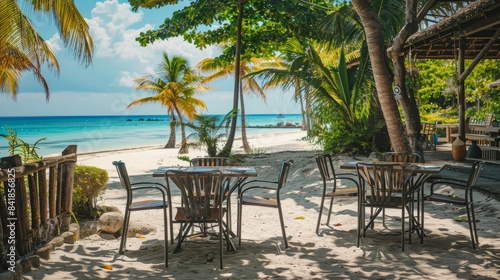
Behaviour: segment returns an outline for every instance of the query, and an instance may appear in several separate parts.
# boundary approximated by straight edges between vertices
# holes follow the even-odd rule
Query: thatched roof
[[[456,58],[459,43],[458,39],[463,37],[465,44],[465,59],[472,59],[476,57],[483,48],[495,35],[500,28],[500,0],[479,0],[470,4],[455,14],[411,36],[407,41],[405,51],[418,58],[445,59],[451,59]],[[496,59],[500,58],[500,35],[494,41],[492,46],[483,58],[490,59]]]

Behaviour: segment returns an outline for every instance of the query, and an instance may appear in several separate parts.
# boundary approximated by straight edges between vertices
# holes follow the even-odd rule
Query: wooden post
[[[28,186],[30,198],[31,222],[32,238],[34,238],[36,242],[38,242],[37,238],[39,233],[40,227],[40,214],[39,195],[37,181],[38,181],[34,174],[30,174],[28,177]]]
[[[2,197],[0,194],[0,221],[2,226],[1,226],[0,230],[3,232],[8,232],[7,223],[8,214],[7,209],[6,202],[3,195]],[[7,244],[7,240],[8,236],[7,233],[5,236],[1,235],[3,242],[3,244]],[[4,193],[8,193],[8,182],[4,182]]]
[[[26,255],[30,250],[30,239],[28,235],[29,231],[29,222],[27,204],[27,197],[26,188],[24,180],[24,177],[16,177],[21,175],[16,175],[15,190],[16,195],[15,197],[16,209],[15,207],[16,223],[16,243],[19,254],[22,256]],[[14,167],[21,166],[22,164],[21,158],[18,154],[10,157],[2,158],[1,161],[8,163],[11,168]]]
[[[67,163],[62,166],[62,175],[61,212],[61,231],[68,231],[71,219],[72,203],[72,199],[74,180],[74,171],[76,163],[76,159],[75,157],[75,161]],[[71,154],[76,154],[77,150],[77,145],[69,145],[62,153],[63,156]]]
[[[57,205],[56,201],[57,195],[57,179],[58,175],[57,174],[58,168],[54,166],[49,168],[49,218],[51,219],[55,219],[57,215]]]
[[[48,211],[48,192],[47,188],[46,169],[45,169],[38,172],[39,197],[40,213],[40,219],[41,225],[45,231],[46,229],[47,231]]]

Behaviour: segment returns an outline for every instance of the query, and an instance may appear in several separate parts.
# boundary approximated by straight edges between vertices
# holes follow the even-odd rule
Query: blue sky
[[[126,115],[149,114],[166,114],[166,109],[157,104],[140,105],[130,109],[125,108],[132,101],[148,94],[134,90],[134,79],[151,73],[161,60],[162,51],[166,51],[170,55],[181,55],[189,59],[192,67],[203,58],[217,56],[216,47],[199,50],[181,38],[175,38],[164,41],[158,41],[143,48],[135,40],[139,33],[159,26],[166,16],[170,16],[175,9],[172,7],[150,10],[131,11],[128,1],[108,0],[104,1],[74,0],[90,27],[95,47],[92,66],[85,68],[75,61],[72,54],[65,49],[53,25],[46,23],[36,23],[37,29],[48,42],[58,58],[61,73],[58,77],[52,72],[43,72],[48,81],[51,93],[50,101],[46,102],[42,87],[36,82],[31,74],[26,72],[22,79],[16,103],[12,99],[10,94],[0,93],[0,117],[19,116],[92,115]],[[266,92],[268,101],[264,103],[259,97],[246,95],[245,101],[247,114],[283,114],[300,113],[300,107],[292,101],[291,93],[283,93],[278,89]],[[212,84],[216,89],[199,97],[209,106],[205,114],[225,114],[232,108],[233,80],[229,78]],[[180,1],[182,5],[189,1]]]

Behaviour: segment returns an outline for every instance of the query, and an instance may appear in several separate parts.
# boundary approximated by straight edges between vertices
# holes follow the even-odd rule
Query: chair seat
[[[177,212],[174,219],[174,222],[183,223],[187,222],[196,223],[197,221],[196,219],[192,219],[187,216],[186,209],[183,207],[175,207],[177,208]],[[211,207],[210,210],[210,217],[206,217],[200,218],[200,222],[217,222],[219,218],[219,209],[216,207]],[[223,208],[223,215],[224,215],[226,211],[224,210],[227,208]]]
[[[446,202],[444,203],[448,203],[459,204],[465,205],[465,200],[461,198],[454,198],[447,195],[439,194],[432,194],[424,198],[428,201]]]
[[[164,202],[160,200],[145,200],[143,201],[135,202],[131,204],[129,209],[130,211],[139,210],[158,209],[162,209],[164,206]],[[169,205],[167,204],[169,203],[165,202],[166,205]]]
[[[403,203],[403,197],[399,196],[394,196],[390,197],[389,201],[383,203],[383,207],[387,208],[391,207],[396,208],[402,207]],[[366,201],[365,206],[376,207],[382,206],[378,204],[380,203],[373,202],[373,201],[370,196],[366,196]]]
[[[325,197],[344,196],[357,196],[358,194],[358,188],[356,187],[354,188],[339,188],[334,191],[336,192],[333,192],[325,194]]]
[[[268,198],[257,196],[250,196],[248,197],[243,197],[240,202],[241,204],[246,205],[250,205],[266,207],[270,207],[274,208],[278,207],[276,198]]]

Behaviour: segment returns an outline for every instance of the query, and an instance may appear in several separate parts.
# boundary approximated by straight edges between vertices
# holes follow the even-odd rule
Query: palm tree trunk
[[[172,111],[170,114],[170,134],[169,139],[167,143],[164,147],[165,148],[175,148],[176,140],[176,121],[175,116]]]
[[[301,129],[304,130],[308,130],[308,126],[306,122],[306,111],[305,111],[303,99],[301,94],[300,85],[300,81],[301,80],[297,79],[295,81],[295,99],[299,101],[300,103],[301,112],[302,118],[302,125]]]
[[[378,97],[387,127],[392,147],[396,152],[405,152],[411,150],[399,112],[395,97],[392,90],[392,78],[388,63],[382,28],[381,24],[376,11],[370,1],[358,0],[352,0],[351,2],[360,17],[364,29],[370,57]]]
[[[244,0],[240,0],[238,4],[238,16],[236,41],[235,62],[235,80],[234,84],[233,105],[233,110],[237,111],[238,107],[239,88],[240,80],[240,74],[239,76],[241,66],[240,62],[241,52],[242,31],[243,11],[246,1]],[[231,153],[231,150],[234,142],[237,125],[237,117],[238,113],[233,115],[230,132],[227,141],[225,145],[219,155],[228,157]]]
[[[186,144],[185,146],[186,139],[185,126],[183,120],[182,115],[180,111],[177,107],[175,107],[175,111],[176,111],[180,121],[181,131],[181,147],[179,151],[179,154],[187,154],[189,149],[188,148]]]
[[[413,91],[406,88],[406,75],[405,58],[403,55],[403,50],[406,40],[418,30],[417,5],[418,0],[406,0],[406,24],[397,35],[394,40],[392,46],[392,51],[390,55],[394,66],[394,84],[401,89],[401,97],[398,101],[402,108],[406,124],[406,129],[409,139],[411,149],[420,154],[422,159],[424,155],[420,141],[420,135],[421,125],[420,116]],[[433,5],[429,4],[422,8],[427,10],[419,12],[426,14],[428,9]]]
[[[242,86],[241,81],[240,84],[240,96],[241,116],[241,131],[243,147],[244,151],[247,155],[251,153],[251,149],[247,139],[246,128],[245,108],[244,101]]]

